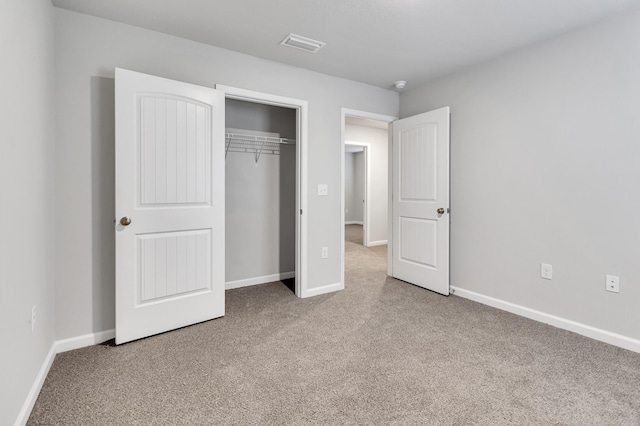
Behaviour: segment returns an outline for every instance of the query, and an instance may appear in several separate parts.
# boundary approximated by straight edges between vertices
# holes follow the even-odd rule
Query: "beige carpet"
[[[367,248],[347,241],[346,288],[343,292],[299,300],[281,282],[227,291],[227,317],[117,347],[100,345],[57,355],[29,421],[29,425],[234,425],[292,424],[501,425],[640,425],[640,355],[453,296],[447,298],[386,277],[385,247]]]
[[[352,225],[345,225],[345,241],[355,243],[363,246],[363,225],[350,224]]]

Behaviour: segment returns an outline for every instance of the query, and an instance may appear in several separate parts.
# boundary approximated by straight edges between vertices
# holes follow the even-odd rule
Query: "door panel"
[[[211,229],[183,232],[159,233],[138,236],[141,275],[139,283],[139,303],[157,299],[169,297],[195,291],[211,289],[210,264],[206,260],[210,257],[211,235]]]
[[[432,268],[437,268],[437,222],[432,220],[419,219],[415,218],[400,217],[400,241],[399,245],[400,251],[399,256],[401,260]]]
[[[141,204],[149,205],[185,203],[210,203],[210,182],[211,160],[210,147],[207,143],[211,130],[211,124],[207,119],[211,114],[211,106],[186,99],[170,98],[144,95],[140,97],[140,149],[142,161],[141,166]]]
[[[449,198],[449,108],[443,108],[438,110],[396,121],[392,126],[392,219],[393,235],[391,272],[394,277],[443,294],[449,294],[449,220],[448,216]],[[445,211],[441,214],[437,213],[439,208]]]
[[[121,343],[222,316],[224,309],[224,94],[212,89],[124,70],[116,69],[116,218],[129,217],[132,223],[126,226],[116,222],[116,343]]]
[[[427,125],[403,131],[400,135],[400,162],[399,166],[401,175],[400,188],[400,201],[436,201],[437,193],[437,142],[436,126],[432,123]]]

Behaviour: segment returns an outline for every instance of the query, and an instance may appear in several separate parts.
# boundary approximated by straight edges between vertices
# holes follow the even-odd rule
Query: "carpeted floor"
[[[640,425],[640,355],[454,296],[445,297],[387,277],[385,246],[369,249],[348,240],[346,244],[346,289],[339,293],[298,300],[281,282],[227,291],[226,317],[116,347],[106,344],[68,352],[57,356],[30,418],[29,425],[258,425],[269,424],[524,425]]]
[[[363,225],[351,224],[349,225],[345,225],[345,241],[355,243],[363,246]]]

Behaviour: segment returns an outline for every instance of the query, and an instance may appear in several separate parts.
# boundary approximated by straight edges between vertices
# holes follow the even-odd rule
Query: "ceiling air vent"
[[[315,53],[327,44],[325,43],[305,37],[291,33],[284,38],[284,39],[280,44],[313,53]]]

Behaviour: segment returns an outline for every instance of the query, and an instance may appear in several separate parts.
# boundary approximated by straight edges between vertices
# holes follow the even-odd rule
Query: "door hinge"
[[[304,214],[303,213],[302,209],[300,209],[300,215]]]

